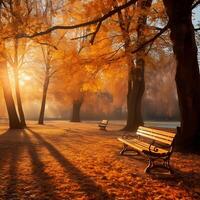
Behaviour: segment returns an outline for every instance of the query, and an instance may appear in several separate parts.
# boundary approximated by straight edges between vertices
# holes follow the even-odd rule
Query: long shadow
[[[8,166],[9,168],[9,172],[8,170],[9,176],[4,196],[5,199],[19,199],[19,196],[17,190],[18,178],[17,174],[18,170],[18,163],[20,156],[21,153],[24,147],[23,144],[21,133],[22,130],[7,130],[7,131],[0,135],[0,169],[1,171],[6,162],[6,160],[9,160]],[[2,174],[3,178],[6,174]]]
[[[49,197],[51,199],[59,199],[56,195],[55,193],[56,189],[54,185],[51,183],[50,182],[51,177],[45,172],[45,167],[38,154],[35,147],[31,141],[29,135],[25,132],[27,131],[23,131],[24,136],[24,140],[27,146],[31,161],[32,165],[33,174],[35,178],[37,184],[39,184],[42,194],[45,195],[45,198]],[[41,196],[40,198],[42,198]]]
[[[114,199],[114,197],[112,197],[105,191],[104,191],[102,187],[98,185],[91,179],[76,167],[59,152],[59,150],[50,143],[48,142],[42,137],[37,133],[33,131],[30,129],[28,129],[35,137],[40,142],[47,148],[50,153],[57,161],[66,171],[70,176],[72,180],[79,184],[80,187],[83,192],[86,193],[89,198],[90,199],[101,200],[105,200]]]
[[[9,137],[11,136],[11,132],[12,131],[8,130],[6,131],[0,135],[0,171],[3,167],[4,164],[5,166],[5,161],[7,160],[9,156],[8,154],[10,154],[10,145],[8,143]],[[13,133],[12,135],[14,135]]]
[[[9,179],[6,192],[5,194],[5,198],[8,199],[16,198],[18,197],[17,190],[18,177],[17,176],[18,167],[18,163],[20,155],[20,151],[21,151],[19,146],[17,144],[15,147],[11,149],[11,156],[9,166]]]

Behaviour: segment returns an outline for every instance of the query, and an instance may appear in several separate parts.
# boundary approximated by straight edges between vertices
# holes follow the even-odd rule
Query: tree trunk
[[[6,64],[6,62],[5,61],[0,63],[1,65],[1,72],[0,70],[1,76],[2,86],[3,88],[4,96],[9,119],[9,125],[10,129],[21,129],[22,127],[19,119],[17,113],[14,102],[12,94],[12,92],[8,75]]]
[[[139,127],[137,126],[143,125],[143,120],[141,110],[142,99],[144,92],[145,88],[144,73],[144,67],[142,68],[134,68],[131,75],[133,77],[129,80],[128,85],[127,104],[127,122],[125,127],[124,130],[129,131],[134,131]]]
[[[180,113],[181,117],[181,127],[177,129],[177,134],[176,141],[177,147],[181,150],[191,151],[192,150],[200,150],[200,78],[198,62],[197,53],[197,45],[196,47],[194,28],[192,22],[192,15],[191,8],[193,1],[191,0],[164,0],[165,7],[169,18],[169,23],[171,32],[170,37],[172,41],[173,45],[173,50],[176,57],[177,62],[176,71],[176,83],[179,102]]]
[[[71,122],[80,122],[80,111],[83,101],[82,99],[78,99],[73,101],[73,106],[72,115]]]
[[[134,58],[132,54],[130,53],[132,49],[130,47],[130,36],[128,31],[128,27],[126,27],[130,24],[124,19],[129,19],[126,15],[123,19],[122,13],[119,13],[118,16],[120,20],[120,26],[123,33],[123,35],[125,42],[125,51],[128,59],[129,71],[128,83],[127,106],[127,118],[126,125],[123,130],[129,131],[133,131],[137,130],[138,126],[143,125],[142,110],[142,100],[145,89],[144,71],[145,67],[145,63],[144,59],[145,55],[145,50],[144,48],[139,51],[136,55],[136,60],[135,58],[136,63],[134,65]],[[139,46],[144,43],[145,39],[144,32],[146,24],[147,18],[147,12],[143,12],[145,11],[151,7],[152,1],[153,0],[142,0],[138,1],[137,6],[141,9],[141,13],[138,19],[137,26],[137,46]]]
[[[22,104],[20,90],[19,82],[18,71],[18,66],[19,68],[18,63],[18,39],[15,39],[14,44],[14,49],[15,53],[14,60],[14,64],[13,68],[14,74],[15,86],[15,90],[17,102],[18,111],[22,127],[26,127],[25,117],[24,114]]]
[[[18,69],[14,68],[14,73],[15,85],[15,89],[17,101],[18,111],[22,127],[26,127],[25,117],[24,114],[22,105],[21,98],[19,83],[18,74]]]
[[[45,76],[45,79],[43,87],[43,91],[42,100],[40,112],[38,123],[42,125],[43,123],[44,125],[44,118],[45,110],[46,100],[47,94],[49,83],[49,77],[47,73]]]

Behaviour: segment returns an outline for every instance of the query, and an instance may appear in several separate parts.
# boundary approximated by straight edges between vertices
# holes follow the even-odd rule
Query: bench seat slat
[[[138,135],[142,134],[145,135],[143,134],[147,135],[148,138],[150,134],[150,136],[152,136],[156,137],[156,138],[165,140],[170,142],[170,144],[173,140],[173,138],[164,136],[162,135],[158,135],[157,133],[149,132],[142,130],[138,130],[136,134]]]
[[[159,130],[145,127],[139,126],[138,130],[143,130],[148,132],[152,132],[165,136],[173,138],[175,137],[175,133],[173,133],[166,131]]]
[[[141,152],[144,150],[149,151],[149,146],[150,144],[147,143],[140,140],[136,139],[127,140],[122,138],[119,138],[117,139],[124,143]],[[156,147],[159,150],[155,153],[161,153],[159,154],[167,153],[168,151],[164,149]],[[156,146],[151,145],[153,146],[151,146],[152,148],[152,149]]]

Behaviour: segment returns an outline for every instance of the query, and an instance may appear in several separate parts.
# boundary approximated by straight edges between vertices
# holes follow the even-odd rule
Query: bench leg
[[[169,170],[170,174],[174,174],[174,172],[170,165],[170,157],[167,158],[162,160],[164,160],[164,166]]]
[[[106,127],[100,127],[100,130],[102,130],[106,131]]]
[[[126,150],[127,150],[128,146],[129,145],[124,144],[123,147],[124,148],[120,151],[120,155],[123,155]]]
[[[148,165],[145,170],[145,173],[151,173],[152,168],[153,169],[157,169],[155,168],[160,169],[165,169],[169,171],[171,173],[169,174],[174,174],[174,172],[170,166],[169,161],[170,161],[170,157],[162,158],[155,158],[149,157],[149,161]],[[159,159],[163,161],[162,162],[161,164],[155,164],[155,161]]]
[[[150,173],[150,171],[153,167],[154,165],[154,161],[150,158],[149,157],[148,164],[148,165],[145,169],[145,173]]]
[[[120,155],[124,155],[124,152],[129,151],[136,153],[134,154],[130,154],[134,156],[140,155],[139,154],[139,152],[134,150],[135,149],[128,149],[128,145],[124,144],[123,147],[124,148],[120,151]]]

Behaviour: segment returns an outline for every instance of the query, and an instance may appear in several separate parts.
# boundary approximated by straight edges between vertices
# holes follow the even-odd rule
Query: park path
[[[143,171],[147,162],[143,157],[123,156],[118,155],[122,145],[115,139],[124,132],[117,131],[122,127],[116,124],[110,124],[107,131],[100,131],[95,123],[72,123],[61,121],[56,122],[49,122],[45,125],[41,126],[30,123],[28,128],[24,130],[17,130],[13,131],[7,130],[5,126],[0,126],[0,199],[11,200],[25,200],[29,199],[36,200],[84,199],[104,200],[111,199],[142,199],[200,199],[200,157],[196,155],[184,155],[175,153],[172,160],[177,171],[181,171],[181,175],[174,177],[156,177],[144,174]]]

